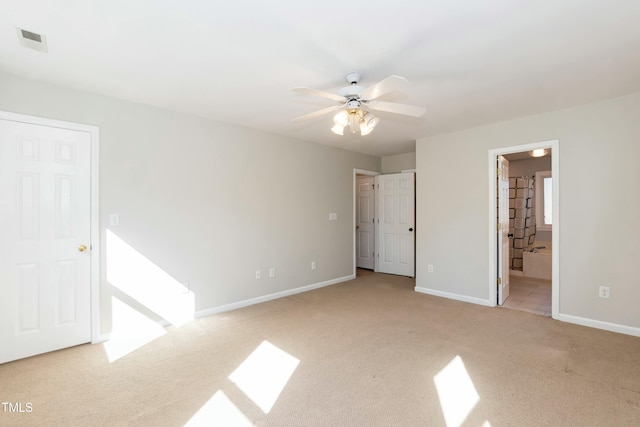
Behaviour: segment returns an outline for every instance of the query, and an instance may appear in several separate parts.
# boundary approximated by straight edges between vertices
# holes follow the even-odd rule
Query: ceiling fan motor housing
[[[350,99],[347,103],[348,110],[349,109],[359,109],[361,104],[359,100],[357,99]]]
[[[359,95],[364,89],[362,86],[354,85],[353,85],[342,88],[339,93],[340,95],[350,99],[353,98],[357,98]]]
[[[345,97],[349,99],[357,98],[360,93],[364,90],[364,87],[357,85],[361,77],[359,73],[352,72],[345,77],[349,84],[349,86],[342,88],[339,92],[340,95]]]

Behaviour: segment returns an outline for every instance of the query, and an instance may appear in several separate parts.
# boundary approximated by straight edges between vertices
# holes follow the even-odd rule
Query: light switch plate
[[[329,216],[329,220],[332,221],[336,221],[337,219],[337,213],[335,212],[330,212]]]
[[[113,226],[119,226],[120,221],[119,218],[119,214],[110,214],[109,217],[109,226],[115,227]]]

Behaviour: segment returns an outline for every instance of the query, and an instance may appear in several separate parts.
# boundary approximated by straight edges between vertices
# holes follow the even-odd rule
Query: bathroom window
[[[552,211],[553,207],[552,200],[552,180],[551,171],[540,171],[535,173],[535,201],[536,223],[536,229],[540,231],[552,231]]]

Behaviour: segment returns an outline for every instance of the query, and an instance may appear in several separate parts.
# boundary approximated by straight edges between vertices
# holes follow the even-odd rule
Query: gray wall
[[[489,278],[488,239],[489,225],[488,150],[536,142],[558,139],[560,188],[560,239],[559,258],[559,310],[561,314],[635,328],[640,328],[640,311],[637,307],[640,293],[636,264],[640,256],[640,228],[636,225],[640,206],[640,192],[628,190],[630,183],[640,182],[640,169],[637,164],[640,153],[640,94],[524,118],[445,135],[423,138],[417,141],[417,241],[417,287],[485,300],[489,300]],[[611,299],[598,299],[599,285],[611,285]],[[434,273],[427,273],[427,264],[434,264]]]
[[[112,231],[179,282],[189,282],[196,299],[196,310],[204,310],[343,277],[353,274],[353,169],[381,170],[379,158],[245,129],[174,112],[125,102],[11,76],[0,73],[0,110],[100,126],[100,205],[102,244],[102,330],[110,331],[110,295],[124,296],[106,282],[104,236],[109,213],[119,213],[121,225]],[[277,278],[268,278],[269,267],[277,268]],[[338,212],[338,221],[329,221],[329,212]],[[262,268],[263,278],[255,280],[255,271]],[[317,270],[310,271],[311,260],[317,260]]]
[[[408,170],[416,168],[416,156],[415,152],[413,153],[406,153],[397,155],[389,156],[382,157],[381,161],[382,171],[383,174],[388,174],[399,173],[403,170]]]

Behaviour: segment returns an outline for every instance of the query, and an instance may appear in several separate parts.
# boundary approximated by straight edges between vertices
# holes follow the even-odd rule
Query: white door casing
[[[415,277],[415,173],[401,173],[376,176],[376,224],[378,228],[376,235],[376,271],[392,274]]]
[[[487,221],[488,219],[487,249],[489,266],[487,279],[489,299],[488,304],[492,306],[496,306],[498,289],[496,285],[498,258],[496,239],[497,231],[496,213],[498,206],[496,157],[500,155],[525,152],[541,148],[551,149],[552,153],[551,157],[553,182],[553,207],[552,220],[553,224],[552,243],[552,318],[576,323],[573,317],[561,314],[560,309],[560,269],[559,255],[561,251],[560,232],[560,184],[561,180],[560,165],[560,140],[548,140],[537,142],[488,150],[487,161],[489,199]]]
[[[4,112],[0,120],[0,233],[3,237],[0,249],[0,363],[92,341],[95,311],[96,296],[92,294],[92,242],[92,217],[96,210],[91,198],[92,186],[92,139],[96,136],[90,132],[34,123],[25,117]],[[6,116],[19,119],[7,121]]]
[[[375,180],[373,176],[357,176],[356,182],[356,267],[374,270],[375,266],[374,251],[375,253],[375,227],[374,223],[375,205],[375,193],[374,186]]]
[[[503,305],[509,296],[509,198],[509,162],[504,156],[497,156],[497,180],[498,202],[498,227],[496,243],[497,245],[497,269],[498,305]]]

